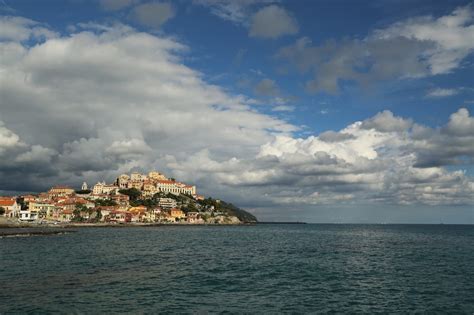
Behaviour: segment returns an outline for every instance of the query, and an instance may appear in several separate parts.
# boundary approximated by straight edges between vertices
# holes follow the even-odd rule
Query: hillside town
[[[77,191],[71,187],[62,185],[55,186],[43,193],[17,196],[0,197],[0,215],[9,220],[22,223],[41,224],[122,224],[130,223],[189,224],[237,224],[249,221],[255,221],[254,217],[248,213],[231,205],[217,199],[207,198],[196,193],[196,186],[183,183],[172,178],[168,178],[160,172],[152,171],[147,174],[135,173],[119,175],[113,183],[99,182],[90,188],[85,181]]]

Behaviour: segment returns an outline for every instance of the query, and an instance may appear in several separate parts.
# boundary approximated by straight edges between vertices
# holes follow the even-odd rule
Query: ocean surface
[[[215,226],[127,228],[81,228],[74,234],[9,238],[0,239],[0,314],[19,313],[213,313],[376,313],[425,313],[474,314],[474,226],[434,225],[306,225]]]

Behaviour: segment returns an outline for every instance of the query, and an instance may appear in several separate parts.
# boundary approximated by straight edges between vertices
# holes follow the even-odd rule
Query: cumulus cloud
[[[462,61],[474,51],[474,17],[471,6],[466,6],[455,10],[452,14],[436,18],[430,16],[415,18],[396,23],[385,28],[376,30],[363,39],[330,40],[318,45],[313,45],[310,39],[305,37],[299,39],[294,44],[280,49],[276,57],[284,59],[297,66],[300,71],[314,73],[314,78],[306,82],[307,89],[312,92],[323,91],[336,94],[340,88],[340,80],[352,81],[364,86],[376,83],[382,80],[412,78],[416,78],[448,73],[459,67]]]
[[[19,140],[19,136],[4,126],[4,122],[0,121],[0,153],[3,151],[13,147],[19,146],[22,144]]]
[[[231,95],[219,87],[205,82],[202,74],[184,65],[181,58],[189,49],[174,39],[142,33],[123,25],[84,25],[74,33],[26,45],[16,40],[0,42],[0,101],[0,190],[44,190],[56,182],[78,186],[84,181],[113,180],[119,173],[156,169],[176,178],[198,185],[200,192],[255,205],[359,203],[363,202],[405,204],[473,204],[474,187],[472,178],[461,170],[447,170],[446,165],[471,165],[474,154],[474,121],[467,109],[461,109],[451,115],[447,124],[436,128],[427,127],[385,111],[363,121],[354,122],[341,130],[325,132],[305,138],[294,136],[299,128],[273,116],[258,113],[251,100],[242,95]]]
[[[406,130],[411,127],[413,121],[404,119],[400,117],[395,117],[392,112],[386,110],[382,112],[367,120],[362,123],[361,127],[365,129],[374,129],[378,131],[385,132],[402,131]]]
[[[52,31],[42,24],[32,20],[26,18],[13,16],[0,16],[0,40],[15,41],[22,42],[31,39],[37,40],[40,39],[47,39],[55,37],[58,35],[56,32]]]
[[[138,5],[133,9],[131,13],[131,17],[136,21],[143,25],[154,28],[159,28],[166,22],[170,19],[174,17],[175,13],[173,6],[169,3],[151,2]]]
[[[471,165],[474,154],[474,131],[472,127],[473,118],[466,109],[461,109],[452,115],[446,125],[435,129],[415,124],[411,120],[398,117],[386,111],[364,121],[356,122],[339,131],[330,131],[306,138],[297,138],[282,135],[261,146],[257,155],[251,159],[234,158],[222,161],[215,159],[206,151],[198,153],[183,161],[169,161],[170,165],[181,176],[190,176],[213,178],[217,185],[233,187],[248,198],[253,197],[266,203],[299,205],[306,204],[377,203],[405,205],[412,204],[424,204],[431,205],[474,204],[474,180],[462,171],[449,171],[442,167],[456,161]],[[420,165],[427,156],[431,157],[432,165]],[[191,166],[196,164],[204,166],[198,171]],[[388,124],[382,128],[382,123]]]
[[[284,8],[275,5],[271,5],[261,9],[253,15],[249,32],[250,37],[257,37],[274,39],[284,35],[296,34],[299,29],[297,22]]]
[[[241,95],[229,95],[217,86],[206,83],[201,74],[182,64],[181,56],[188,48],[173,39],[138,32],[130,27],[119,24],[109,25],[83,24],[76,27],[77,31],[66,36],[26,45],[13,41],[1,42],[0,63],[2,73],[0,85],[1,112],[0,137],[1,148],[8,163],[2,162],[0,187],[4,190],[17,189],[23,185],[23,190],[45,189],[51,184],[60,182],[72,184],[86,180],[111,180],[119,173],[136,169],[145,170],[156,168],[169,172],[165,164],[166,156],[182,157],[206,148],[221,157],[232,155],[238,150],[241,155],[250,156],[258,150],[258,145],[279,133],[288,134],[298,128],[283,121],[257,112],[251,106],[252,101]],[[39,162],[50,161],[47,167],[38,168],[37,176],[26,179],[19,174],[26,162],[31,168],[35,159]]]

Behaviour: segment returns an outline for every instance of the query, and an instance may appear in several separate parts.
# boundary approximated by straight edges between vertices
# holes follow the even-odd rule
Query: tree
[[[73,212],[73,216],[72,221],[75,222],[81,222],[85,219],[81,216],[81,212],[89,210],[84,205],[80,204],[76,204]]]
[[[91,190],[89,189],[85,190],[78,190],[74,192],[77,194],[87,194],[91,193]]]
[[[96,206],[116,206],[117,204],[114,200],[106,199],[98,199],[94,201],[94,202]]]
[[[6,211],[5,208],[1,207],[0,208],[0,215],[4,215]]]
[[[97,221],[100,221],[102,217],[102,214],[100,210],[97,210],[96,215]]]
[[[138,199],[141,195],[141,191],[135,188],[131,188],[129,189],[125,189],[119,190],[119,193],[122,194],[127,195],[129,196],[131,201],[134,201]]]

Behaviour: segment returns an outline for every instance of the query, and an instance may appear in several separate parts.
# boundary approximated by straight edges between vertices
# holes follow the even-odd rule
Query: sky
[[[56,183],[78,187],[85,181],[90,185],[103,180],[111,182],[121,173],[157,170],[184,182],[197,185],[198,193],[226,200],[248,210],[264,221],[293,221],[343,223],[474,223],[474,1],[395,1],[391,0],[361,1],[184,0],[178,1],[121,0],[0,0],[0,194],[44,191]]]

